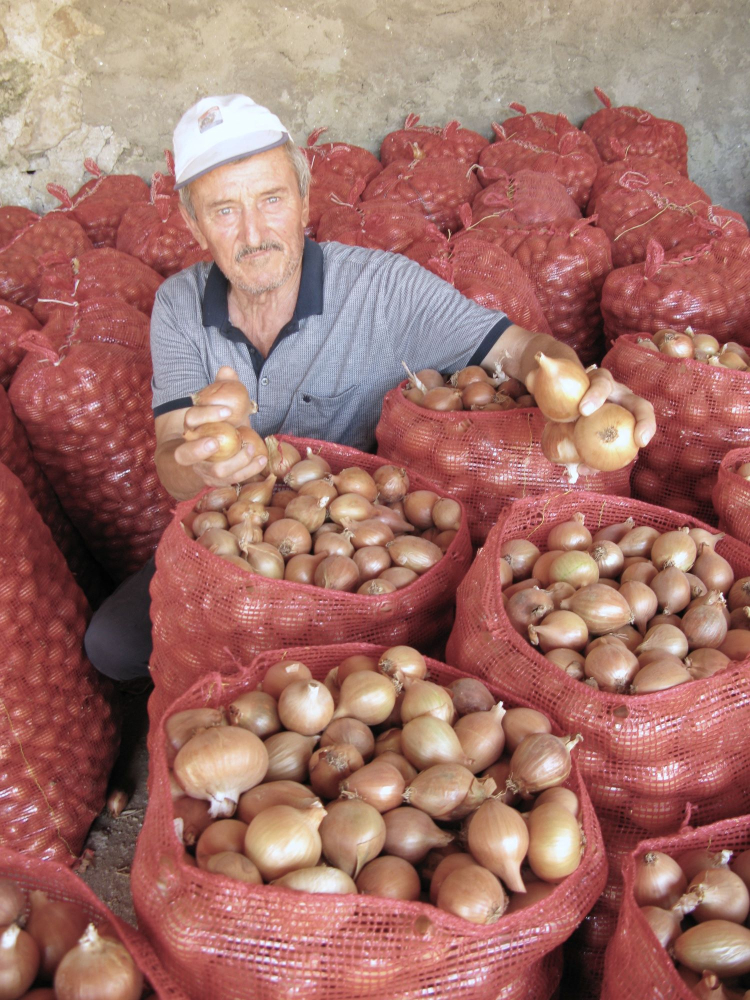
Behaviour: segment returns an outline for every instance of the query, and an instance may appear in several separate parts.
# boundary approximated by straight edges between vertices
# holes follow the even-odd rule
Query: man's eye
[[[219,214],[225,216],[229,215],[231,213],[232,209],[228,207],[223,207],[219,209]]]
[[[279,201],[279,197],[277,196],[270,196],[267,200],[268,204],[273,204]]]

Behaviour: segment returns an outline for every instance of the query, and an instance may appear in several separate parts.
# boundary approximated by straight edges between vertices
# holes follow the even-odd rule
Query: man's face
[[[191,183],[190,192],[196,218],[192,220],[183,208],[183,215],[200,246],[211,251],[216,262],[232,285],[252,295],[259,295],[284,286],[300,265],[304,244],[304,229],[308,219],[308,197],[300,197],[296,174],[284,149],[278,147],[239,162],[218,167]]]

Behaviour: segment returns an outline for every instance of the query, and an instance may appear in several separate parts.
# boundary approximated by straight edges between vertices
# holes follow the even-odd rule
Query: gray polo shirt
[[[227,280],[215,264],[197,264],[168,278],[158,290],[151,319],[151,347],[153,362],[153,406],[155,415],[192,405],[191,394],[213,381],[220,366],[232,366],[259,406],[250,423],[262,436],[279,432],[336,442],[371,451],[384,394],[405,378],[402,360],[414,371],[428,366],[449,372],[482,360],[498,337],[511,323],[504,314],[480,307],[417,263],[397,254],[334,243],[317,244],[306,239],[298,299],[292,319],[279,333],[266,359],[228,319]]]

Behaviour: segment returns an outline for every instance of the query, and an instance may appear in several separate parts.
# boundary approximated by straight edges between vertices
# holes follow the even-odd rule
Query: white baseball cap
[[[290,138],[288,131],[276,116],[266,108],[257,104],[247,96],[237,94],[204,98],[185,112],[174,130],[173,143],[175,162],[175,189],[179,189],[211,170],[223,165],[285,144]]]

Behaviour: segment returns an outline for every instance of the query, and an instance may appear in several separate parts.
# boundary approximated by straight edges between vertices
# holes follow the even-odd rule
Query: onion
[[[314,543],[314,553],[323,557],[332,556],[343,556],[351,558],[354,553],[354,548],[351,542],[348,532],[341,534],[330,532],[317,536]]]
[[[384,814],[383,819],[386,829],[384,848],[384,853],[396,856],[415,864],[424,858],[431,849],[449,844],[454,839],[452,833],[440,829],[427,814],[416,808],[409,806],[401,806]]]
[[[455,714],[452,698],[446,688],[428,681],[417,679],[412,679],[405,682],[406,689],[401,708],[401,720],[405,724],[418,717],[428,715],[452,724]]]
[[[38,946],[32,937],[14,922],[0,931],[0,996],[12,1000],[22,996],[35,980],[40,964],[40,955]]]
[[[400,727],[393,727],[381,733],[377,738],[375,742],[375,757],[380,756],[384,753],[388,752],[401,753],[401,735],[402,731]]]
[[[571,649],[558,648],[549,650],[545,654],[545,658],[549,660],[575,680],[583,680],[585,675],[583,667],[584,663],[584,657],[579,653]]]
[[[691,879],[686,892],[674,905],[674,909],[682,916],[689,914],[699,923],[715,919],[727,920],[739,924],[744,923],[750,911],[750,895],[742,879],[725,866],[721,867],[705,869],[699,872]]]
[[[177,753],[199,730],[226,725],[227,721],[226,713],[223,708],[198,708],[172,714],[165,722],[164,729],[166,738],[167,758],[167,764],[171,766]]]
[[[561,647],[578,650],[583,649],[588,641],[589,635],[586,623],[579,615],[567,610],[556,610],[548,614],[540,625],[531,625],[528,630],[530,641],[535,645],[539,645],[541,651],[545,653],[552,649]]]
[[[434,543],[419,537],[401,536],[392,541],[387,543],[386,547],[394,564],[410,569],[420,575],[432,568],[443,556],[442,550]]]
[[[374,859],[364,866],[356,881],[356,889],[362,894],[394,899],[415,901],[420,898],[421,888],[419,875],[414,867],[407,860],[395,856],[385,855]]]
[[[378,487],[373,477],[365,470],[359,467],[344,468],[338,475],[332,475],[330,479],[340,495],[353,494],[363,497],[369,502],[374,502],[378,495]]]
[[[630,557],[625,559],[625,567],[620,576],[621,587],[625,582],[641,582],[649,585],[658,572],[656,568],[651,562],[640,557]],[[687,578],[691,574],[686,574]]]
[[[750,849],[739,853],[730,864],[730,869],[742,879],[748,889],[750,889]]]
[[[401,754],[389,750],[379,755],[379,759],[392,765],[400,772],[407,786],[416,776],[418,772]]]
[[[306,780],[308,775],[308,764],[318,739],[318,736],[304,736],[300,734],[291,732],[280,732],[266,739],[264,743],[268,756],[268,766],[265,779],[267,782],[284,780],[302,782]]]
[[[627,601],[620,593],[600,584],[594,584],[583,587],[561,604],[562,609],[571,611],[580,617],[592,634],[597,635],[613,632],[619,628],[633,621],[633,614]]]
[[[680,659],[688,654],[688,644],[686,636],[677,626],[670,624],[658,624],[648,629],[643,640],[635,649],[636,654],[649,653],[653,652],[661,656],[671,654]]]
[[[681,627],[687,639],[689,649],[704,648],[717,648],[721,646],[727,635],[727,623],[722,606],[714,603],[691,607],[686,611],[682,619]]]
[[[618,543],[625,558],[638,556],[648,558],[655,540],[660,536],[660,532],[654,528],[646,525],[633,528],[622,537]]]
[[[750,576],[746,576],[738,579],[734,582],[729,590],[727,597],[727,604],[730,611],[750,605]]]
[[[669,948],[681,933],[680,917],[674,911],[651,905],[641,906],[640,911],[652,931],[663,948]]]
[[[482,777],[490,777],[495,781],[498,791],[491,796],[496,800],[508,805],[514,804],[519,798],[518,794],[508,786],[508,778],[510,774],[510,756],[503,756],[501,759],[487,769]]]
[[[547,540],[547,549],[557,549],[565,551],[572,550],[587,550],[592,542],[591,534],[584,524],[585,516],[579,512],[574,514],[570,520],[556,524],[551,528]]]
[[[535,875],[544,881],[556,883],[561,881],[579,867],[583,854],[582,832],[575,816],[564,806],[551,802],[540,804],[528,814],[529,843],[528,852],[528,862]]]
[[[427,671],[427,666],[424,657],[413,647],[403,645],[391,647],[383,652],[378,661],[377,665],[379,670],[386,675],[393,676],[398,672],[405,677],[420,679],[425,678]]]
[[[651,587],[644,583],[636,580],[630,580],[620,585],[619,593],[626,601],[630,608],[633,615],[633,623],[639,632],[645,632],[648,621],[656,614],[658,607],[658,597]]]
[[[500,878],[513,892],[526,892],[520,873],[520,866],[528,850],[529,836],[527,825],[518,811],[494,799],[487,799],[472,816],[468,830],[468,845],[471,855],[478,863]]]
[[[255,543],[245,546],[245,557],[253,572],[270,579],[284,579],[285,570],[284,558],[281,553],[268,543]]]
[[[266,882],[275,879],[299,868],[309,867],[317,864],[321,854],[321,837],[317,829],[326,814],[325,810],[319,807],[304,811],[285,805],[273,805],[262,811],[250,822],[245,836],[244,853],[255,864]]]
[[[505,606],[506,613],[514,629],[522,635],[527,635],[528,625],[537,624],[554,608],[554,603],[551,595],[537,587],[529,587],[515,592],[509,597]]]
[[[338,894],[357,893],[357,886],[349,875],[337,868],[319,865],[314,867],[308,867],[295,870],[279,878],[272,880],[270,884],[292,890],[311,893]]]
[[[505,746],[505,732],[502,724],[506,711],[500,702],[490,710],[466,714],[454,724],[454,730],[467,757],[473,761],[469,770],[475,774],[485,769],[498,760]]]
[[[464,753],[457,735],[449,723],[426,714],[409,721],[402,729],[402,752],[408,761],[420,771],[437,764],[446,763],[456,763],[471,768],[472,762]]]
[[[206,869],[209,857],[224,852],[242,853],[247,829],[247,823],[234,819],[224,819],[211,823],[200,836],[196,845],[196,861],[199,868]]]
[[[640,906],[649,905],[669,909],[678,901],[687,888],[687,879],[679,864],[672,858],[664,853],[651,851],[644,854],[636,862],[633,892],[636,903]]]
[[[695,542],[688,533],[688,528],[670,531],[661,534],[654,542],[650,555],[650,559],[659,570],[673,566],[686,572],[692,568],[697,554],[697,547]]]
[[[197,538],[197,544],[207,549],[210,553],[221,556],[224,555],[236,555],[240,552],[237,538],[228,531],[220,528],[208,528]]]
[[[706,648],[694,649],[683,661],[693,679],[701,679],[712,676],[716,673],[725,669],[731,661],[727,656],[718,649]]]
[[[668,659],[653,661],[640,669],[634,677],[630,690],[632,694],[643,694],[652,693],[668,689],[693,679],[685,667]]]
[[[334,499],[339,495],[334,485],[326,480],[314,480],[301,486],[297,496],[313,498],[323,502],[323,507],[327,508]],[[331,522],[326,522],[330,527],[334,527]],[[288,506],[294,501],[290,500]]]
[[[179,839],[185,845],[189,846],[195,844],[202,834],[213,821],[209,813],[209,804],[205,801],[197,800],[185,794],[170,773],[170,784],[173,797],[172,805],[175,828]]]
[[[274,436],[268,436],[264,438],[268,454],[268,469],[274,476],[283,479],[295,464],[301,461],[301,456],[298,450],[288,442],[280,441]]]
[[[61,1000],[98,1000],[105,997],[109,1000],[139,1000],[143,987],[143,976],[125,947],[118,941],[100,935],[93,924],[89,924],[77,945],[68,952],[58,966],[54,981],[55,997]]]
[[[26,925],[26,932],[32,936],[38,947],[41,959],[40,972],[47,981],[51,981],[57,967],[64,956],[78,941],[89,923],[88,917],[77,904],[61,901],[50,901],[43,891],[32,891],[29,896],[30,904],[30,915]]]
[[[375,740],[371,730],[365,723],[353,718],[340,718],[331,722],[320,738],[320,748],[344,743],[353,745],[360,753],[365,762],[373,758],[375,744]]]
[[[192,530],[196,539],[200,537],[205,531],[211,528],[228,529],[229,523],[223,513],[219,512],[208,511],[208,512],[197,514],[192,523]]]
[[[612,693],[622,693],[628,690],[639,669],[638,658],[623,645],[619,648],[612,645],[602,645],[591,650],[586,657],[584,667],[585,676],[595,680],[599,689]]]
[[[262,884],[263,880],[256,866],[242,854],[229,851],[225,851],[209,856],[205,866],[207,871],[250,884]]]
[[[524,582],[530,582],[530,586],[537,586],[546,588],[551,585],[551,581],[549,572],[549,568],[558,555],[562,555],[562,550],[550,550],[539,556],[534,562],[531,572],[532,577],[531,581],[521,581]],[[503,583],[504,591],[505,595],[510,596],[512,588]],[[499,564],[500,571],[505,563],[502,559]]]
[[[599,578],[599,567],[592,557],[586,552],[575,550],[571,550],[556,557],[549,565],[548,574],[550,582],[565,582],[570,584],[575,588],[584,587],[597,582]]]
[[[12,923],[16,923],[25,911],[27,902],[25,891],[14,882],[0,878],[0,926],[5,926]]]
[[[350,775],[364,766],[364,761],[358,749],[350,744],[335,744],[316,750],[309,762],[310,783],[314,791],[323,798],[334,799],[339,796],[340,786]]]
[[[739,661],[743,660],[750,655],[750,632],[745,629],[730,629],[719,650],[733,661]]]
[[[395,585],[387,581],[374,578],[367,580],[357,589],[356,593],[371,596],[379,596],[397,591]]]
[[[377,856],[383,848],[386,838],[386,829],[383,816],[372,806],[362,800],[351,799],[332,802],[320,828],[323,852],[329,864],[342,870],[356,881],[363,867]]]
[[[494,704],[494,697],[483,682],[474,677],[459,678],[451,683],[448,688],[452,695],[454,707],[459,716],[480,711],[486,711],[492,708]]]
[[[291,500],[299,494],[293,490],[281,490],[273,494],[270,506],[279,508],[283,511]]]
[[[716,552],[707,543],[700,543],[698,550],[698,555],[692,568],[693,574],[699,578],[709,590],[718,590],[725,593],[729,591],[735,581],[734,572],[729,562]]]
[[[212,817],[229,816],[234,812],[240,795],[264,779],[268,766],[268,755],[265,746],[259,738],[249,731],[236,727],[224,726],[205,730],[196,734],[179,750],[174,762],[174,776],[181,786],[190,796],[211,802],[210,813]]]
[[[507,909],[508,899],[502,886],[494,874],[485,868],[473,864],[448,874],[443,881],[438,892],[435,905],[439,908],[476,924],[487,925],[497,922]]]
[[[431,902],[435,905],[440,887],[447,876],[457,870],[476,865],[476,862],[471,855],[460,851],[456,848],[443,848],[442,850],[451,850],[455,852],[441,857],[429,880],[430,886],[429,894]],[[425,872],[423,867],[423,878],[427,878],[429,874]],[[439,851],[434,853],[438,855]],[[433,851],[428,858],[432,856]]]
[[[350,674],[341,685],[339,702],[333,714],[333,720],[345,717],[355,718],[369,726],[378,725],[386,721],[394,707],[398,690],[393,680],[383,674],[366,671]]]
[[[296,491],[302,486],[309,482],[322,479],[330,473],[330,467],[327,467],[327,463],[323,463],[318,459],[303,459],[293,465],[289,472],[284,478],[284,483],[293,490]]]
[[[675,956],[679,962],[696,973],[712,972],[720,977],[731,977],[744,975],[750,971],[750,930],[730,921],[722,920],[710,920],[690,928],[678,937],[673,946]]]
[[[276,476],[272,474],[265,477],[260,483],[249,483],[242,487],[239,494],[240,500],[231,509],[238,507],[246,500],[248,506],[253,503],[260,504],[264,506],[270,504],[273,494],[274,486],[276,482]],[[268,520],[261,516],[259,520]]]
[[[217,449],[205,459],[211,463],[217,463],[233,457],[238,454],[242,447],[242,440],[238,431],[233,425],[225,421],[217,421],[205,423],[196,428],[188,428],[184,430],[183,436],[186,441],[193,441],[208,437],[215,439],[218,445]]]
[[[264,541],[278,549],[279,553],[285,558],[302,553],[309,553],[312,549],[312,539],[309,530],[297,520],[287,516],[270,524],[266,529],[264,535]]]
[[[426,368],[416,373],[416,376],[410,376],[417,386],[420,382],[423,386],[423,392],[433,388],[441,387],[445,385],[445,380],[442,374],[435,369]]]
[[[513,913],[534,905],[549,896],[558,887],[554,884],[538,881],[528,883],[526,894],[514,893],[511,897],[507,913]]]
[[[378,579],[393,583],[398,590],[409,585],[418,579],[418,575],[412,570],[402,567],[391,567],[380,573]]]
[[[286,518],[297,520],[311,533],[317,530],[324,523],[326,516],[326,501],[310,496],[299,495],[290,501],[285,510]]]
[[[262,690],[275,700],[279,698],[285,687],[296,681],[313,679],[309,667],[298,661],[281,660],[268,668],[262,682]]]
[[[532,543],[524,539],[515,539],[503,542],[500,551],[500,555],[510,566],[513,572],[513,580],[519,580],[528,579],[540,554],[539,549]]]
[[[278,714],[276,701],[267,691],[256,690],[246,692],[240,695],[228,706],[227,713],[231,724],[248,730],[263,739],[280,731],[282,727]]]
[[[571,596],[575,592],[575,588],[568,583],[558,581],[546,588],[546,592],[552,599],[554,609],[559,610],[562,601]]]
[[[608,525],[599,529],[593,536],[593,543],[597,543],[601,541],[611,541],[619,545],[620,540],[630,531],[635,527],[635,523],[632,517],[629,517],[623,522]]]
[[[397,807],[401,803],[405,788],[405,781],[399,769],[378,757],[370,763],[354,771],[340,783],[340,798],[355,798],[363,800],[382,813]]]
[[[312,808],[322,808],[322,803],[319,798],[304,785],[298,782],[290,780],[277,780],[265,782],[242,794],[238,804],[237,816],[243,823],[248,824],[259,814],[267,808],[274,805],[286,805],[302,810],[308,810]],[[244,843],[244,832],[242,839]]]
[[[638,453],[638,448],[633,437],[635,418],[631,412],[615,403],[605,403],[590,415],[578,417],[574,429],[574,443],[583,463],[594,469],[601,471],[613,471],[623,468],[633,461]]]
[[[455,764],[439,764],[428,768],[417,774],[403,793],[403,800],[426,813],[434,819],[445,820],[459,820],[470,814],[496,790],[496,783],[491,777],[477,778],[465,767]]]
[[[375,594],[396,591],[396,586],[388,581],[379,578],[381,573],[390,567],[392,562],[389,554],[383,546],[368,546],[359,549],[353,554],[352,558],[359,572],[359,579],[365,583],[377,581],[377,585],[371,592]],[[358,592],[362,592],[361,587]]]
[[[463,409],[461,394],[458,390],[445,386],[441,386],[427,391],[422,398],[421,405],[426,408],[438,411],[453,411]]]
[[[332,719],[334,708],[333,697],[323,683],[313,680],[295,681],[283,690],[278,701],[278,714],[283,726],[288,730],[310,736],[323,731]]]
[[[211,490],[198,500],[194,509],[198,513],[210,511],[225,511],[236,501],[238,494],[236,486],[228,486],[226,487],[219,487]]]
[[[539,351],[534,358],[538,367],[532,370],[527,379],[527,387],[533,395],[540,410],[547,419],[558,422],[567,422],[575,420],[579,415],[578,405],[590,386],[590,381],[580,362],[564,358],[553,358]]]
[[[511,756],[508,784],[511,789],[520,793],[522,797],[527,798],[538,792],[563,783],[569,776],[572,764],[570,751],[582,738],[581,736],[560,738],[549,733],[534,733],[525,737]]]
[[[532,807],[532,811],[545,804],[552,803],[560,806],[568,810],[574,818],[579,816],[580,806],[578,796],[570,789],[559,786],[554,786],[540,793],[536,798]]]
[[[385,465],[380,467],[373,472],[373,477],[378,490],[378,498],[380,502],[385,504],[397,502],[403,500],[408,493],[410,482],[406,469],[391,465]]]

